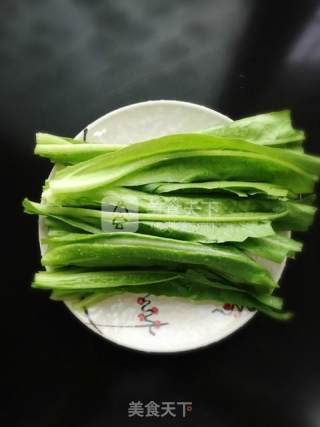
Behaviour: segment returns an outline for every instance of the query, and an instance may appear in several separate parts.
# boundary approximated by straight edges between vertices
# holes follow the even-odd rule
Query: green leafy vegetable
[[[50,238],[46,241],[48,249],[42,261],[45,266],[62,267],[72,266],[85,267],[128,267],[182,265],[180,266],[195,265],[205,268],[210,271],[215,272],[231,282],[254,286],[256,290],[267,291],[277,287],[270,275],[264,268],[234,248],[227,248],[216,245],[207,246],[192,242],[185,242],[177,240],[131,233],[121,232],[123,233],[93,234],[70,234],[66,236]]]
[[[162,213],[157,214],[153,213],[125,212],[117,213],[99,210],[79,208],[59,207],[48,205],[42,205],[26,200],[24,202],[25,208],[31,213],[36,213],[54,216],[62,216],[79,217],[84,216],[102,221],[113,221],[115,217],[121,215],[123,221],[128,222],[138,222],[142,221],[163,222],[207,223],[225,223],[257,221],[264,221],[277,219],[287,215],[287,211],[283,210],[278,212],[246,212],[219,214],[212,215],[208,212],[207,216],[197,215]]]
[[[226,137],[237,138],[246,140],[256,144],[276,146],[279,147],[290,147],[294,144],[301,144],[305,138],[304,132],[301,130],[297,130],[292,127],[290,113],[287,109],[282,111],[274,112],[253,116],[238,120],[223,126],[217,126],[204,130],[203,133]]]
[[[282,111],[258,115],[239,120],[227,125],[214,127],[200,132],[201,133],[233,138],[237,138],[261,145],[267,145],[290,149],[300,147],[305,137],[303,131],[294,129],[291,122],[289,110]],[[126,145],[104,144],[100,144],[89,142],[85,143],[76,139],[67,138],[43,133],[37,133],[36,138],[36,143],[35,154],[48,158],[52,161],[67,164],[73,164],[90,159],[100,154],[111,152],[124,147]]]
[[[244,141],[235,140],[212,136],[192,134],[179,134],[134,144],[111,154],[105,154],[73,166],[68,166],[56,174],[55,178],[47,183],[48,190],[44,193],[47,200],[52,200],[60,194],[66,197],[72,192],[82,192],[116,184],[133,185],[141,185],[156,182],[186,182],[216,180],[241,180],[256,181],[257,176],[261,177],[260,181],[268,182],[285,187],[294,192],[308,193],[312,192],[316,178],[312,173],[319,172],[319,160],[302,154],[261,146]]]
[[[107,212],[90,209],[58,207],[48,205],[46,206],[25,200],[24,204],[26,212],[31,214],[46,215],[58,219],[76,228],[92,233],[99,233],[107,230],[112,231],[117,228],[117,225],[132,223],[139,233],[178,239],[205,242],[242,241],[249,237],[262,237],[274,234],[270,221],[285,215],[286,211],[263,213],[265,212],[255,212],[243,213],[240,211],[236,214],[232,214],[221,212],[217,215],[213,212],[206,212],[212,216],[197,218],[200,212],[195,212],[193,216],[170,214],[168,222],[168,215],[156,215],[157,220],[141,220],[136,214],[113,212]],[[163,222],[159,221],[162,216],[166,218]],[[230,215],[232,215],[232,221],[230,221]],[[200,222],[203,218],[206,222]],[[164,205],[162,210],[165,212]]]
[[[77,290],[90,290],[105,289],[123,286],[136,286],[163,283],[179,278],[179,274],[166,271],[159,271],[155,270],[147,271],[130,270],[118,271],[86,271],[79,269],[70,270],[64,271],[42,272],[36,273],[33,283],[33,287],[41,289]]]
[[[313,221],[316,210],[314,206],[314,185],[320,174],[320,158],[303,153],[304,131],[293,129],[289,111],[280,111],[246,118],[199,132],[166,136],[128,146],[109,144],[105,145],[42,133],[37,133],[35,153],[59,164],[53,177],[46,182],[41,204],[25,199],[23,203],[26,212],[44,217],[46,250],[41,263],[49,270],[36,273],[32,287],[51,291],[51,299],[67,301],[79,309],[95,304],[108,297],[125,293],[148,293],[198,301],[208,301],[231,304],[241,310],[246,307],[282,320],[290,318],[292,313],[283,312],[283,300],[272,293],[279,287],[261,262],[260,258],[280,263],[287,257],[293,257],[302,250],[302,244],[284,235],[283,231],[306,231]]]
[[[294,258],[295,254],[302,250],[302,244],[292,239],[276,234],[276,235],[260,238],[250,238],[236,245],[243,250],[249,254],[256,255],[269,260],[280,263],[287,257]]]
[[[140,222],[135,224],[138,233],[189,241],[196,241],[204,243],[217,243],[235,241],[243,241],[249,237],[262,237],[272,235],[274,232],[269,221],[251,222],[219,223],[181,223],[158,222],[150,221]],[[65,216],[61,216],[50,215],[56,222],[51,222],[48,233],[52,236],[58,235],[61,231],[61,223],[69,226],[68,232],[79,232],[79,230],[91,233],[103,233],[115,229],[115,223],[103,221],[101,224],[98,220],[93,220],[89,218],[83,217],[80,220]]]
[[[240,197],[245,197],[257,195],[261,195],[279,198],[286,198],[291,194],[287,189],[272,184],[255,182],[220,181],[208,181],[210,182],[182,183],[159,183],[147,184],[137,189],[152,193],[162,194],[166,193],[185,194],[202,194],[221,193],[234,194]]]
[[[291,318],[293,314],[280,311],[262,303],[257,299],[249,295],[240,292],[220,289],[204,285],[197,283],[191,284],[189,284],[172,286],[163,284],[156,286],[141,286],[137,287],[133,286],[120,288],[116,288],[114,291],[94,294],[89,296],[75,306],[80,307],[87,307],[95,304],[111,296],[128,292],[133,293],[141,293],[166,296],[172,297],[187,298],[194,301],[208,301],[235,304],[241,308],[243,306],[258,310],[263,313],[278,320],[287,320]]]
[[[122,148],[123,147],[115,145],[93,144],[82,144],[46,145],[42,144],[36,146],[34,153],[42,157],[48,158],[52,161],[57,163],[68,164],[73,164],[93,158],[99,155],[108,153],[109,152],[113,152]]]

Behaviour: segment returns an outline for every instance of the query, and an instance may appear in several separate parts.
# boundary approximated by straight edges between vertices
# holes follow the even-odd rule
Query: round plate
[[[103,337],[115,343],[129,348],[146,352],[176,352],[196,349],[221,340],[237,330],[252,318],[255,313],[244,308],[225,304],[206,302],[194,302],[179,298],[128,293],[110,298],[92,307],[82,310],[76,310],[68,305],[73,314],[89,328]],[[169,134],[182,132],[191,132],[210,127],[214,125],[228,123],[231,119],[211,109],[191,103],[176,101],[159,100],[134,104],[109,113],[87,126],[85,130],[78,134],[76,138],[81,139],[85,138],[90,142],[114,144],[129,144]],[[285,262],[280,265],[263,260],[258,260],[268,268],[275,280],[279,279],[285,266]],[[39,237],[43,237],[46,232],[44,226],[40,223]]]

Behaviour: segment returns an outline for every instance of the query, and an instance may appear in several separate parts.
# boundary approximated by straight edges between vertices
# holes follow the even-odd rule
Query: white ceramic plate
[[[255,313],[247,310],[226,304],[207,302],[193,302],[182,299],[147,295],[128,294],[112,297],[88,309],[82,310],[76,310],[69,306],[74,315],[89,328],[103,337],[117,344],[133,349],[148,352],[176,352],[190,350],[206,346],[222,339],[234,332],[251,319]],[[173,133],[190,132],[210,127],[216,124],[228,123],[232,120],[211,109],[191,103],[176,101],[159,100],[134,104],[109,113],[87,126],[86,131],[86,137],[90,142],[114,144],[128,144]],[[260,260],[270,271],[275,280],[279,279],[286,264],[277,264]],[[40,222],[39,234],[41,238],[47,232]],[[77,139],[83,139],[85,133],[81,132],[77,135]]]

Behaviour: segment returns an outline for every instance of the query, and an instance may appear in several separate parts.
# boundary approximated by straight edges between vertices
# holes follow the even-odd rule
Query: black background
[[[260,426],[320,426],[319,317],[319,282],[318,278],[319,218],[304,238],[305,249],[295,262],[290,262],[281,283],[288,307],[297,313],[293,322],[283,324],[258,316],[234,336],[204,350],[178,355],[151,356],[122,349],[104,341],[80,325],[62,305],[49,301],[47,296],[28,289],[33,272],[40,267],[36,219],[22,215],[21,201],[24,196],[39,199],[41,184],[50,171],[49,161],[33,158],[34,133],[39,130],[72,136],[96,118],[120,106],[149,99],[180,99],[206,105],[234,118],[287,107],[292,109],[295,123],[307,130],[309,151],[320,154],[320,1],[222,0],[120,0],[116,1],[80,0],[0,0],[0,62],[1,198],[1,265],[1,353],[3,357],[1,380],[5,394],[1,411],[5,426],[34,427],[68,426],[87,427],[139,425]],[[186,419],[129,419],[126,414],[130,400],[151,401],[193,401],[193,413]]]

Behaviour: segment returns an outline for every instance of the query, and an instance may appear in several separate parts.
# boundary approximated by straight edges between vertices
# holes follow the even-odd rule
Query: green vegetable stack
[[[53,177],[45,183],[41,204],[24,200],[25,212],[43,216],[48,233],[43,241],[47,248],[41,262],[47,270],[36,274],[32,287],[50,290],[54,300],[67,300],[79,307],[89,306],[112,295],[129,292],[180,297],[196,300],[209,300],[239,305],[254,309],[279,319],[285,319],[291,316],[282,310],[282,298],[275,295],[278,285],[256,257],[280,263],[287,257],[294,257],[302,248],[302,244],[288,237],[288,231],[306,231],[312,222],[315,212],[313,190],[320,173],[320,159],[303,153],[304,132],[292,128],[289,111],[282,111],[243,119],[224,126],[215,127],[198,133],[171,135],[127,146],[101,145],[45,134],[37,134],[36,154],[50,159],[60,165]]]

